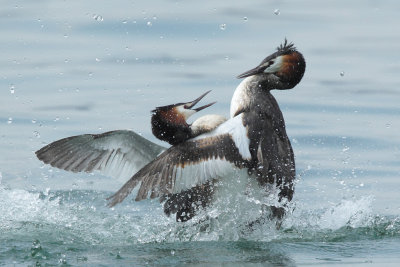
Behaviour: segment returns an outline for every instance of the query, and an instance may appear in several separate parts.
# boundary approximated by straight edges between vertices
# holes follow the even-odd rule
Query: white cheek
[[[283,61],[282,60],[282,56],[280,56],[275,59],[273,64],[264,70],[264,73],[274,73],[280,70]]]
[[[195,110],[187,109],[186,109],[182,106],[178,106],[177,109],[177,111],[185,117],[185,119],[186,121],[189,117],[195,113],[197,112]]]

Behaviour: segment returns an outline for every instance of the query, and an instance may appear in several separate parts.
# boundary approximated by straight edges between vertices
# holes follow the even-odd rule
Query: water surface
[[[7,265],[133,265],[255,265],[396,265],[400,260],[400,203],[398,195],[400,188],[400,145],[399,141],[400,123],[400,75],[399,34],[394,30],[400,22],[398,15],[400,4],[396,1],[360,1],[323,2],[315,1],[243,1],[215,3],[211,1],[160,1],[144,2],[120,1],[111,3],[54,1],[1,1],[0,92],[0,265]],[[258,205],[244,198],[232,196],[230,205],[217,204],[188,224],[176,224],[172,218],[165,217],[158,200],[138,202],[127,201],[113,210],[107,209],[105,198],[125,182],[96,174],[73,174],[45,166],[35,158],[34,151],[48,143],[67,136],[119,129],[130,129],[159,144],[151,134],[149,122],[151,109],[156,106],[191,100],[208,90],[213,90],[204,101],[219,101],[207,111],[228,116],[231,95],[239,82],[235,76],[255,66],[286,38],[294,42],[307,60],[307,70],[302,82],[292,90],[274,92],[284,114],[289,135],[295,151],[298,177],[292,211],[278,231],[268,221],[250,232],[243,228],[244,216],[257,216]]]

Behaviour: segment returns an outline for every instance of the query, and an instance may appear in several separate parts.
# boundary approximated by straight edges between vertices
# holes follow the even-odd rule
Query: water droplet
[[[342,150],[342,152],[345,152],[349,150],[350,148],[346,146],[346,148],[345,146]]]
[[[13,120],[12,117],[9,117],[7,123],[10,124],[14,121]]]
[[[173,250],[171,250],[171,255],[174,256],[175,255],[175,251]]]
[[[122,22],[123,24],[127,24],[127,20],[123,20]]]
[[[152,26],[152,22],[150,21],[148,21],[147,24],[147,26],[151,27]]]
[[[38,131],[34,131],[33,134],[36,138],[40,138],[40,133]]]
[[[62,35],[65,37],[63,38],[67,38],[70,37],[66,34]]]
[[[93,19],[95,19],[97,21],[103,21],[104,20],[102,16],[101,15],[93,14]]]
[[[98,62],[102,61],[98,58],[95,58],[96,63],[97,62]]]
[[[391,124],[390,123],[386,123],[386,128],[390,128],[391,126]]]
[[[59,116],[58,118],[57,116],[54,120],[55,122],[60,120]]]
[[[345,71],[341,71],[340,74],[341,77],[343,77],[345,73],[343,72]]]
[[[36,119],[32,119],[31,121],[34,125],[37,121]]]
[[[247,19],[249,18],[245,17],[242,19],[246,22],[249,20]]]
[[[275,9],[274,12],[275,15],[280,15],[280,10],[279,9]]]
[[[363,187],[365,185],[362,183],[358,186]]]
[[[11,83],[10,89],[10,93],[13,94],[15,93],[15,86],[12,84]]]
[[[59,263],[62,264],[67,264],[66,255],[64,254],[62,254],[60,260],[59,258]]]
[[[42,248],[39,240],[34,240],[31,247],[31,256],[33,256],[33,257],[37,255],[37,254],[41,252]]]
[[[153,16],[153,20],[157,20],[157,16]]]
[[[220,24],[219,27],[221,30],[225,30],[226,28],[226,24],[222,23],[224,24]]]

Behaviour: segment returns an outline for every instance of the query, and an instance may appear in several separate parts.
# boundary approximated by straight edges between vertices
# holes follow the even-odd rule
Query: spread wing
[[[210,132],[196,137],[178,145],[171,147],[160,155],[134,175],[119,191],[109,198],[109,206],[113,206],[123,201],[140,182],[140,187],[136,197],[137,201],[150,197],[153,198],[165,195],[178,193],[191,188],[197,185],[204,184],[213,179],[234,173],[234,169],[248,167],[248,162],[251,157],[249,149],[249,140],[247,136],[247,129],[243,124],[242,115],[238,115],[222,124],[214,130]]]
[[[69,137],[54,142],[42,148],[36,152],[38,159],[54,167],[73,172],[91,172],[97,170],[104,174],[119,178],[128,178],[166,149],[151,142],[132,131],[124,130],[117,130],[99,134],[87,134]]]

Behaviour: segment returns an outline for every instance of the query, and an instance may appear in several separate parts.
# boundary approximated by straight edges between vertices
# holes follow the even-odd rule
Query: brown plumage
[[[262,188],[268,189],[268,184],[274,184],[279,191],[279,201],[283,203],[292,199],[294,191],[295,168],[294,155],[286,130],[284,119],[277,102],[270,91],[274,89],[284,90],[292,88],[302,80],[306,65],[304,58],[297,49],[286,41],[275,52],[267,57],[256,67],[238,76],[244,79],[237,88],[232,98],[231,107],[231,118],[214,129],[208,132],[181,139],[151,161],[141,160],[132,171],[131,177],[110,199],[109,206],[113,206],[123,201],[135,187],[140,185],[136,200],[160,197],[165,200],[164,209],[166,214],[177,213],[177,220],[183,221],[192,218],[198,208],[212,201],[213,185],[220,177],[229,177],[238,169],[247,169],[249,175],[257,180]],[[116,171],[124,166],[133,166],[134,157],[137,147],[133,144],[138,140],[141,145],[139,151],[145,153],[146,144],[142,139],[129,140],[134,135],[117,131],[100,135],[85,135],[68,138],[53,143],[37,151],[38,158],[56,167],[72,171],[109,170],[116,166]],[[272,214],[279,219],[283,217],[285,209],[284,205],[280,207],[271,207]],[[184,125],[182,118],[172,116],[171,121]],[[161,134],[168,139],[175,135]],[[163,117],[168,119],[170,113],[166,112]],[[134,169],[140,165],[144,166],[140,170]],[[154,152],[162,150],[155,146]],[[174,109],[171,114],[177,114]],[[171,129],[175,124],[170,124]]]

